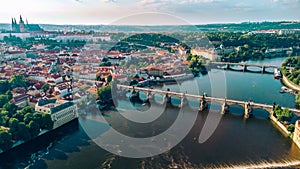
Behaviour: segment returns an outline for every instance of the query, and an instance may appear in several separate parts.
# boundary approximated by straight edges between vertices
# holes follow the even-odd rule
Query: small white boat
[[[280,70],[276,68],[274,70],[274,77],[275,79],[279,79],[282,78],[282,75]]]
[[[282,86],[280,92],[280,93],[284,93],[285,92],[290,93],[295,92],[293,90],[286,87],[287,86]]]

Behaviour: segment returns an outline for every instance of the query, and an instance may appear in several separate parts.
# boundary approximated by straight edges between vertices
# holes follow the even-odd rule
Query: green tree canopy
[[[10,118],[9,120],[9,124],[10,132],[12,133],[18,130],[18,128],[19,120],[15,118]]]
[[[30,139],[31,137],[29,129],[28,125],[27,127],[24,122],[20,122],[18,126],[18,130],[15,134],[16,141],[17,140],[23,140],[25,141]]]
[[[15,103],[8,102],[3,106],[3,109],[9,112],[11,118],[15,113],[16,115],[18,108],[19,107],[14,104]]]
[[[0,107],[2,107],[9,101],[9,97],[6,95],[0,95]]]
[[[45,92],[51,87],[47,84],[45,84],[42,86],[42,90]]]
[[[51,118],[51,115],[50,114],[46,114],[42,113],[42,119],[41,126],[40,124],[41,129],[45,129],[50,130],[53,128],[53,122]]]
[[[12,135],[9,133],[5,131],[0,130],[0,149],[4,151],[5,151],[11,148],[13,144],[12,139]]]
[[[20,74],[16,74],[12,75],[9,81],[11,85],[12,88],[19,87],[23,87],[27,88],[27,85],[26,80],[24,76]]]
[[[0,94],[4,94],[5,93],[9,90],[10,90],[10,85],[8,81],[6,80],[0,80]]]
[[[24,117],[24,120],[25,124],[29,124],[30,122],[35,120],[34,117],[35,116],[31,113],[26,113]]]
[[[38,123],[34,121],[30,121],[28,125],[27,125],[29,128],[29,130],[31,137],[35,137],[38,136],[38,135],[40,131],[40,127]]]

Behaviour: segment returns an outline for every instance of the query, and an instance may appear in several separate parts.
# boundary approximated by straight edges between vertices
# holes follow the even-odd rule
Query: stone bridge
[[[273,113],[273,107],[276,105],[273,105],[257,103],[250,101],[245,101],[235,100],[223,98],[211,97],[203,95],[188,94],[184,93],[169,91],[155,89],[145,88],[136,87],[124,85],[119,85],[118,83],[117,87],[118,91],[122,93],[126,93],[130,91],[132,94],[130,98],[135,99],[133,98],[139,99],[139,92],[143,92],[147,95],[145,101],[153,100],[155,94],[159,94],[163,96],[163,100],[160,104],[171,103],[171,97],[177,97],[181,99],[181,103],[177,106],[182,107],[187,104],[188,98],[198,100],[200,103],[199,107],[199,111],[201,111],[205,110],[208,106],[208,102],[216,102],[221,104],[222,108],[221,113],[224,114],[229,111],[229,106],[235,104],[244,107],[244,117],[247,118],[252,114],[253,109],[258,108],[263,109],[267,111],[272,115]],[[300,115],[300,110],[292,108],[287,108],[299,117]]]
[[[270,65],[255,64],[247,63],[239,63],[223,62],[211,62],[210,64],[210,68],[211,67],[217,68],[219,66],[225,66],[224,70],[225,69],[228,69],[237,70],[239,69],[234,69],[230,67],[233,66],[239,66],[243,68],[239,71],[247,72],[245,71],[254,72],[258,72],[258,71],[249,70],[248,67],[256,67],[261,68],[259,72],[263,73],[274,73],[272,72],[267,72],[266,69],[267,68],[272,68],[276,69],[274,68],[280,69],[281,67],[282,66]]]

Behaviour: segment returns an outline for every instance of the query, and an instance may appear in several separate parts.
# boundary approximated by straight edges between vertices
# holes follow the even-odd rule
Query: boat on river
[[[274,71],[274,78],[277,79],[281,79],[282,77],[281,71],[279,69],[275,68]]]
[[[294,93],[294,91],[293,90],[286,87],[287,86],[282,86],[280,92],[281,93]]]

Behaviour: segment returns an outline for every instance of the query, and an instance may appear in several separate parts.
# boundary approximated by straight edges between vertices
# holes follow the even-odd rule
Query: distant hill
[[[254,31],[259,30],[282,29],[300,29],[300,22],[293,22],[284,21],[280,22],[258,22],[242,23],[216,24],[198,25],[194,26],[190,25],[158,26],[130,26],[108,25],[60,25],[44,24],[40,24],[41,28],[47,31],[56,31],[60,30],[61,31],[65,30],[70,31],[78,31],[83,30],[87,31],[106,32],[162,32],[185,31],[192,31],[190,32],[199,31],[208,32],[223,31],[227,31],[231,32],[238,31]],[[0,24],[0,30],[11,30],[11,24]]]

